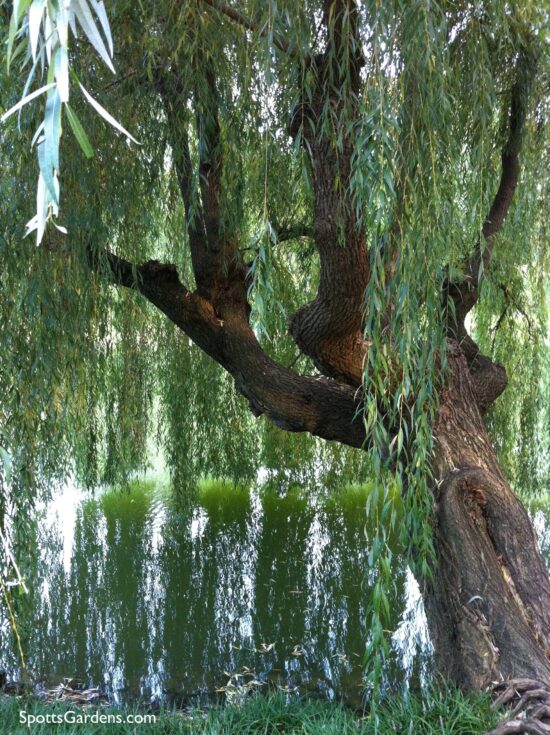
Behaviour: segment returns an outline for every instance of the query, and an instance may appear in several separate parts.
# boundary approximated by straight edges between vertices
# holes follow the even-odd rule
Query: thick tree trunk
[[[475,387],[466,359],[456,344],[451,344],[449,357],[450,375],[448,384],[442,394],[438,419],[435,428],[435,475],[437,479],[434,536],[437,564],[432,580],[425,584],[425,604],[439,671],[464,689],[480,691],[492,683],[510,679],[527,678],[550,682],[550,582],[528,514],[503,476],[493,448],[485,430],[476,398]]]

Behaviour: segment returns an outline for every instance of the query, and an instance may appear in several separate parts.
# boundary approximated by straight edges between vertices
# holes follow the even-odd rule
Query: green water
[[[364,577],[368,544],[365,534],[365,492],[354,488],[328,498],[312,497],[300,492],[249,491],[213,485],[203,488],[197,501],[189,507],[174,501],[167,492],[150,485],[90,498],[67,489],[47,507],[37,540],[37,564],[30,594],[22,607],[20,625],[29,668],[34,679],[53,686],[64,677],[77,677],[86,685],[99,685],[117,701],[163,699],[180,703],[234,696],[234,687],[255,680],[257,689],[279,687],[357,703],[361,698],[361,664],[366,642],[364,629],[365,601]],[[394,612],[392,664],[388,672],[388,686],[408,681],[415,687],[431,672],[430,646],[416,583],[397,553],[392,608]],[[0,618],[0,667],[17,676],[17,666],[6,621]],[[539,508],[536,519],[545,554],[550,556],[549,518]]]

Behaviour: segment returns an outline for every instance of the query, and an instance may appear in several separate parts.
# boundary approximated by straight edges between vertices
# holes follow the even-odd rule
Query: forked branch
[[[304,432],[358,448],[363,447],[365,436],[363,421],[360,411],[360,397],[356,390],[328,378],[300,375],[270,358],[261,348],[245,316],[239,311],[229,312],[226,319],[220,319],[211,303],[196,292],[190,292],[180,281],[175,266],[152,261],[137,266],[109,252],[99,252],[90,246],[88,254],[91,267],[107,276],[113,283],[140,292],[234,378],[236,388],[248,401],[254,416],[264,415],[274,424],[287,431]]]

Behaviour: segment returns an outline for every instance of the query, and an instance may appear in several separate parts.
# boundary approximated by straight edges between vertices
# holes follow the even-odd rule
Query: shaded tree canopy
[[[379,478],[378,496],[388,499],[388,476],[408,502],[406,543],[424,575],[430,555],[441,556],[437,533],[432,544],[430,517],[435,480],[444,487],[452,471],[469,466],[463,482],[477,488],[471,466],[503,479],[481,421],[482,413],[505,474],[523,491],[540,489],[548,479],[547,309],[548,119],[547,12],[534,2],[355,2],[348,0],[225,3],[221,0],[121,2],[108,8],[114,40],[114,77],[82,36],[72,45],[71,62],[78,79],[140,141],[137,147],[112,130],[76,91],[70,99],[95,153],[86,161],[75,138],[63,132],[60,167],[63,195],[58,221],[68,229],[67,237],[49,227],[40,246],[22,233],[33,214],[36,166],[29,142],[44,110],[38,103],[22,109],[20,136],[11,122],[1,130],[2,202],[0,299],[2,320],[0,442],[10,453],[13,467],[11,503],[23,503],[44,480],[74,471],[84,483],[113,482],[144,466],[150,439],[162,446],[177,486],[205,472],[250,481],[262,466],[292,481]],[[2,100],[6,109],[19,100],[22,86],[13,63],[10,77],[2,70]],[[372,556],[381,580],[387,563],[382,533]],[[390,504],[382,503],[382,526],[396,522]],[[536,617],[540,601],[526,600],[526,615]],[[549,640],[545,615],[537,640]],[[383,633],[383,611],[373,622]]]

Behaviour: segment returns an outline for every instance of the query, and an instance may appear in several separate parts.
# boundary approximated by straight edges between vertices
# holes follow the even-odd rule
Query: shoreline
[[[455,689],[443,685],[426,693],[423,697],[394,695],[378,708],[378,728],[371,716],[360,716],[340,703],[332,703],[304,697],[290,697],[281,692],[271,695],[253,694],[240,703],[228,703],[203,709],[198,708],[186,710],[87,703],[81,706],[69,700],[44,701],[34,695],[12,695],[0,693],[0,730],[4,735],[42,734],[54,732],[58,735],[94,735],[115,732],[119,735],[264,735],[372,735],[393,735],[411,732],[420,735],[436,732],[440,735],[472,735],[489,731],[497,723],[498,713],[491,706],[489,696],[469,697]]]

